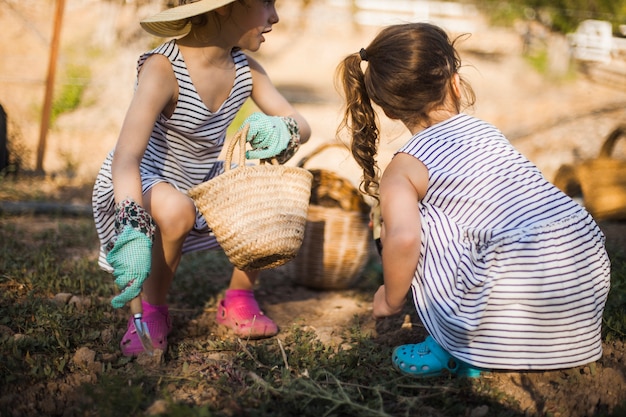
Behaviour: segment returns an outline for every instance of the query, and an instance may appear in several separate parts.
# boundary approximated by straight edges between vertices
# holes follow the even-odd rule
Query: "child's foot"
[[[278,334],[278,328],[276,324],[261,311],[252,291],[246,290],[227,290],[224,299],[219,302],[218,306],[216,319],[219,324],[227,327],[234,332],[234,334],[242,338],[255,339],[270,337]]]
[[[167,336],[171,330],[171,323],[167,305],[159,306],[154,306],[142,300],[143,313],[143,317],[142,321],[146,323],[155,349],[159,349],[165,352],[167,349]],[[124,356],[136,356],[145,351],[136,331],[132,316],[129,320],[127,330],[120,343],[121,350]]]
[[[429,335],[424,342],[417,344],[413,344],[403,345],[395,348],[392,357],[392,362],[395,368],[404,374],[419,378],[430,377],[441,375],[444,370],[461,377],[478,378],[484,369],[477,368],[465,362],[455,358],[445,350]]]

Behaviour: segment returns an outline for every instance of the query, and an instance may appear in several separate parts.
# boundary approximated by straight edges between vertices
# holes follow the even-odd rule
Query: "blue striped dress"
[[[143,194],[160,182],[167,182],[183,192],[198,184],[223,172],[223,162],[217,160],[225,141],[227,128],[231,124],[237,113],[252,91],[252,79],[246,56],[243,52],[235,51],[232,54],[236,69],[235,81],[229,96],[217,111],[213,113],[203,103],[193,84],[182,55],[174,39],[141,56],[138,61],[137,73],[152,54],[162,54],[170,60],[179,87],[178,102],[172,115],[168,118],[161,114],[154,127],[140,166]],[[104,249],[109,241],[115,236],[114,223],[115,205],[111,172],[113,150],[108,155],[101,167],[95,183],[92,198],[95,223],[101,245],[99,264],[104,270],[113,271],[105,258],[106,254]],[[183,253],[198,250],[220,248],[201,214],[197,212],[194,228],[185,241],[183,247]]]
[[[419,203],[422,225],[421,255],[412,283],[412,293],[417,311],[425,327],[438,343],[453,355],[475,366],[493,369],[532,370],[558,369],[583,365],[599,359],[602,355],[601,334],[602,315],[610,284],[610,263],[604,248],[604,235],[586,210],[547,181],[536,167],[517,151],[495,127],[472,116],[461,114],[421,131],[399,150],[421,160],[429,170],[428,192]]]

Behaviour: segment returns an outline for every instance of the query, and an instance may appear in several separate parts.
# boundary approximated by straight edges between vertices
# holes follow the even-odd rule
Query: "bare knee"
[[[146,205],[158,227],[161,235],[164,240],[174,241],[184,239],[194,226],[196,214],[195,207],[192,200],[186,195],[167,184],[163,184],[163,186],[158,185],[146,195],[148,202]]]

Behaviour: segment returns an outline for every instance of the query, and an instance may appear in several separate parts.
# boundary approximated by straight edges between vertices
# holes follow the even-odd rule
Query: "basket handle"
[[[245,166],[245,151],[246,139],[249,129],[249,125],[245,125],[243,128],[236,132],[233,138],[229,141],[226,152],[224,168],[224,172],[228,172],[231,168],[232,164],[232,160],[235,148],[239,145],[240,153],[239,151],[238,160],[239,166]]]
[[[249,131],[249,124],[246,124],[243,128],[238,131],[229,142],[226,151],[224,168],[224,172],[227,172],[231,170],[233,154],[234,154],[234,149],[239,145],[238,163],[238,167],[245,167],[245,155],[248,131]],[[279,165],[279,164],[275,156],[269,160],[272,165]],[[260,164],[262,165],[266,163],[267,159],[261,159]]]
[[[327,142],[322,144],[315,149],[310,153],[299,161],[297,165],[298,167],[303,168],[304,166],[311,158],[325,150],[334,147],[338,147],[348,151],[350,151],[348,147],[345,144],[336,142]]]
[[[615,144],[620,137],[626,134],[626,124],[621,124],[616,127],[607,137],[600,150],[599,154],[599,158],[610,158],[614,148]]]

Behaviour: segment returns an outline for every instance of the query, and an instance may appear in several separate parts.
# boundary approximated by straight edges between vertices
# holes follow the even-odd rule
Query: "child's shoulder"
[[[168,61],[172,62],[178,59],[180,52],[174,40],[172,40],[161,44],[151,50],[145,52],[140,55],[138,59],[138,66],[140,67],[150,58],[158,56],[164,56]]]
[[[180,50],[175,40],[172,40],[162,43],[154,48],[143,53],[142,56],[149,55],[159,54],[168,56],[173,55],[180,53]]]

